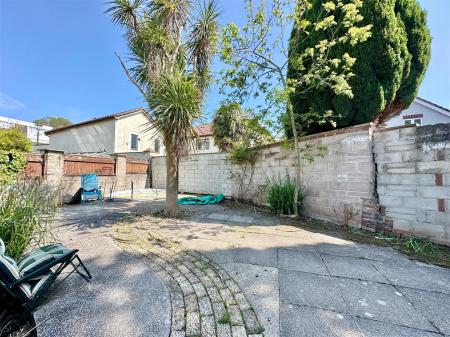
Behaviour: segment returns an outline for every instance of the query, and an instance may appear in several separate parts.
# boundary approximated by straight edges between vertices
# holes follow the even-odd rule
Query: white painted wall
[[[110,119],[90,124],[84,125],[63,130],[53,133],[49,135],[50,140],[49,149],[64,151],[66,153],[95,152],[106,152],[111,154],[114,153],[115,135],[115,129],[116,119]]]
[[[408,109],[406,109],[400,113],[400,115],[394,117],[387,121],[386,124],[387,127],[393,127],[405,125],[403,116],[419,114],[423,114],[422,125],[429,125],[441,123],[450,123],[450,112],[442,111],[444,109],[440,109],[424,101],[419,98],[416,98]]]
[[[191,154],[198,154],[213,153],[217,153],[221,152],[218,147],[215,143],[213,137],[211,136],[203,136],[198,139],[204,140],[202,139],[209,139],[209,149],[200,149],[202,150],[197,149],[197,144],[195,148],[196,149],[192,149],[188,152]]]
[[[154,130],[147,130],[149,126],[149,120],[144,113],[136,113],[119,118],[116,122],[115,144],[114,151],[116,153],[139,152],[147,152],[149,151],[154,152],[156,136]],[[137,151],[130,148],[131,142],[131,134],[137,134],[139,139]],[[159,141],[162,145],[162,140]]]

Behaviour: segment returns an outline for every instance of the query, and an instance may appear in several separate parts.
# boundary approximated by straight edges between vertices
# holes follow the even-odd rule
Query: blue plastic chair
[[[97,176],[96,174],[82,174],[81,177],[81,203],[86,202],[84,201],[99,200],[103,200],[102,195],[100,189],[101,186],[98,185],[98,181]]]

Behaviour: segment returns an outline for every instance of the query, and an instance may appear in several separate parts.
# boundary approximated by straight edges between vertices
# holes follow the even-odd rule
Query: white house
[[[92,153],[125,154],[130,157],[143,158],[148,158],[151,156],[163,156],[165,153],[162,138],[151,128],[150,119],[145,109],[141,108],[130,110],[88,120],[83,122],[60,128],[51,130],[45,133],[49,136],[49,149],[64,151],[66,153]],[[196,132],[199,137],[196,143],[196,148],[191,150],[191,153],[210,153],[219,151],[212,138],[212,127],[209,125],[201,125],[195,128]]]
[[[21,129],[26,135],[28,139],[32,141],[33,144],[49,144],[49,137],[45,133],[45,132],[53,129],[49,126],[39,126],[34,123],[29,122],[0,116],[0,128],[10,128],[17,127]]]
[[[400,114],[386,121],[385,124],[388,127],[392,127],[404,125],[429,125],[441,123],[450,123],[450,110],[431,102],[417,96],[413,102],[408,109],[403,110]]]

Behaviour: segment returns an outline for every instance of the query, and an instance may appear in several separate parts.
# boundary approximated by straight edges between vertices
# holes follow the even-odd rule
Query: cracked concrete
[[[92,206],[78,206],[61,209],[65,224],[61,227],[67,239],[75,234],[89,241],[99,233],[111,233],[109,226],[117,222],[118,212],[134,220],[133,229],[142,229],[189,252],[199,252],[196,273],[182,268],[169,268],[173,282],[150,267],[148,271],[148,282],[154,282],[150,275],[156,275],[160,282],[180,288],[184,296],[170,296],[172,305],[172,320],[167,331],[154,336],[167,336],[172,328],[172,336],[184,336],[183,331],[204,336],[253,336],[248,328],[256,318],[262,326],[266,337],[334,336],[345,337],[433,337],[450,335],[450,273],[448,269],[417,263],[391,248],[358,244],[327,235],[281,224],[277,217],[236,206],[218,205],[184,207],[187,215],[182,219],[167,219],[149,216],[133,219],[134,213],[142,214],[162,208],[162,203],[149,202],[141,204]],[[225,311],[225,302],[232,313],[239,309],[240,315],[231,315],[235,325],[213,325]],[[134,258],[145,265],[164,263],[164,257],[150,254],[146,257]],[[225,273],[220,277],[216,277],[207,265],[215,265]],[[230,279],[225,279],[224,288],[213,289],[214,281],[220,282],[224,275],[229,275]],[[101,223],[93,222],[81,210],[88,209]],[[142,291],[140,296],[155,296],[153,292]],[[249,307],[254,309],[255,318],[246,311]],[[185,313],[184,317],[179,309],[184,302]],[[91,336],[87,328],[81,336]],[[45,309],[50,312],[54,301]],[[123,222],[117,226],[129,226]],[[80,283],[79,289],[86,287]],[[58,323],[57,317],[52,324]]]

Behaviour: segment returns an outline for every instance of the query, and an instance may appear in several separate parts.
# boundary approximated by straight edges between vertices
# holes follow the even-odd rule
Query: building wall
[[[149,128],[149,119],[142,113],[138,113],[136,114],[132,114],[121,118],[116,121],[116,127],[115,142],[114,153],[148,152],[153,152],[155,147],[155,140],[157,139],[154,130],[145,130]],[[137,134],[139,139],[137,151],[130,149],[131,133]]]
[[[208,139],[209,141],[209,148],[207,149],[198,149],[197,146],[193,149],[190,150],[189,153],[194,154],[216,153],[220,152],[220,151],[217,145],[216,145],[212,136],[203,136],[198,139],[201,140]]]
[[[45,135],[45,131],[51,130],[52,128],[48,126],[38,126],[34,123],[14,119],[0,116],[0,128],[10,128],[18,126],[23,130],[29,140],[30,140],[34,143],[44,144],[48,144],[49,141],[49,137]]]
[[[105,152],[111,154],[115,152],[114,146],[115,142],[115,131],[116,119],[110,119],[77,127],[70,128],[59,132],[53,133],[49,135],[50,140],[49,144],[49,148],[53,150],[63,151],[66,153],[101,152]]]
[[[326,153],[323,158],[317,157],[313,163],[301,162],[302,172],[301,180],[306,192],[303,212],[307,216],[340,224],[356,225],[371,230],[391,231],[402,234],[412,234],[429,237],[436,241],[450,244],[450,124],[440,124],[435,126],[404,127],[374,130],[366,125],[337,130],[303,138],[301,144],[314,143],[326,146]],[[261,147],[253,172],[248,169],[243,177],[241,167],[229,164],[226,153],[208,154],[191,154],[180,159],[179,192],[206,194],[222,193],[226,196],[250,200],[259,204],[266,204],[264,186],[271,180],[283,179],[287,176],[295,177],[295,156],[292,150],[284,149],[279,143]],[[162,189],[165,185],[165,157],[152,158],[152,186]]]
[[[429,104],[425,103],[421,103],[420,99],[416,99],[410,106],[409,108],[402,111],[399,115],[392,118],[386,122],[386,127],[395,127],[404,125],[404,116],[423,114],[422,125],[431,125],[441,123],[450,123],[450,112],[449,117],[439,112]]]

